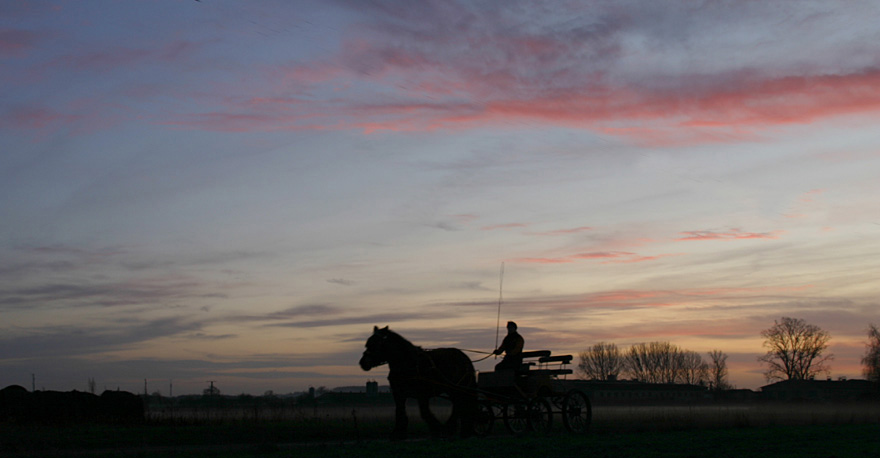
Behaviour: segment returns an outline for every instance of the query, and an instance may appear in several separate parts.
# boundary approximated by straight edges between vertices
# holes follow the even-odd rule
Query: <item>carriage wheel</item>
[[[507,429],[512,433],[516,435],[520,435],[526,432],[528,428],[528,423],[529,405],[524,401],[513,401],[504,405],[503,417],[504,423]]]
[[[564,397],[562,403],[562,414],[564,427],[571,432],[578,433],[582,433],[587,431],[591,423],[592,413],[590,401],[584,393],[578,390],[571,390]]]
[[[495,411],[492,405],[488,402],[480,402],[478,404],[477,411],[474,423],[474,433],[479,436],[484,437],[490,434],[493,428],[495,417]]]
[[[532,400],[529,404],[529,410],[527,420],[529,430],[541,433],[545,433],[549,432],[552,426],[552,408],[549,401],[545,397],[540,397]]]

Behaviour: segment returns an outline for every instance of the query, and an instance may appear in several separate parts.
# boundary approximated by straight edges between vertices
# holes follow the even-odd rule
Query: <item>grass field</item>
[[[414,409],[410,410],[411,441],[389,442],[387,438],[393,422],[389,407],[341,407],[268,412],[201,412],[203,419],[190,413],[188,418],[179,411],[176,418],[161,418],[153,414],[148,424],[137,426],[94,425],[74,425],[62,427],[0,425],[0,456],[20,457],[117,456],[164,457],[175,456],[249,457],[416,456],[490,456],[679,457],[833,457],[880,456],[880,404],[840,405],[814,404],[784,404],[714,406],[595,407],[593,426],[587,435],[573,435],[565,432],[558,424],[550,434],[511,437],[498,422],[490,437],[451,441],[430,439],[427,430]]]

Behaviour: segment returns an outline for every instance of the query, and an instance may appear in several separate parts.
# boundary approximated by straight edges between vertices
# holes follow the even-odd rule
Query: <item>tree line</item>
[[[579,353],[578,374],[587,379],[609,381],[618,379],[624,376],[639,382],[701,385],[720,390],[734,388],[728,381],[727,356],[723,351],[716,349],[708,352],[705,359],[700,353],[682,348],[669,342],[636,343],[624,351],[610,342],[600,342]],[[830,373],[829,362],[834,358],[827,350],[831,335],[818,326],[810,324],[800,318],[783,317],[761,333],[767,352],[757,360],[767,366],[764,375],[767,381],[796,380],[810,380],[823,373]],[[865,354],[862,360],[864,376],[869,380],[880,383],[880,329],[872,323],[869,327]]]

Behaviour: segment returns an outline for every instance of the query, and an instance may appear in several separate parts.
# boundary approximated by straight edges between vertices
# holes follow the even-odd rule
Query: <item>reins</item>
[[[482,361],[490,357],[490,356],[494,355],[494,352],[488,352],[475,350],[467,349],[458,349],[460,350],[468,352],[484,354],[487,356],[474,360],[472,360],[472,363],[474,363]]]

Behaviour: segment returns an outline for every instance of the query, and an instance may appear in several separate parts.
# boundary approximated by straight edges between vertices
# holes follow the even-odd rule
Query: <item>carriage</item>
[[[546,432],[552,427],[554,414],[560,415],[565,428],[573,432],[585,432],[590,425],[592,414],[589,398],[579,389],[566,389],[565,381],[558,378],[573,372],[565,367],[572,362],[572,355],[552,356],[548,350],[523,352],[523,363],[518,369],[476,373],[471,361],[461,350],[454,348],[421,349],[387,327],[374,326],[373,335],[368,338],[359,364],[364,371],[388,363],[390,385],[395,404],[395,425],[392,438],[403,439],[407,431],[406,398],[418,399],[420,414],[433,432],[451,434],[460,428],[462,436],[471,434],[486,435],[490,433],[496,419],[501,419],[509,431],[519,435],[527,431]],[[444,425],[431,412],[428,401],[434,397],[444,397],[452,402],[452,413]]]
[[[561,379],[573,371],[566,367],[572,360],[572,355],[551,356],[551,350],[523,351],[523,363],[518,370],[499,370],[492,372],[479,372],[478,377],[478,410],[474,424],[474,432],[479,435],[488,435],[492,430],[496,420],[502,421],[508,431],[514,434],[522,434],[528,431],[547,432],[552,428],[554,415],[559,415],[566,430],[576,433],[587,432],[592,419],[592,411],[589,399],[584,392],[572,387]]]

